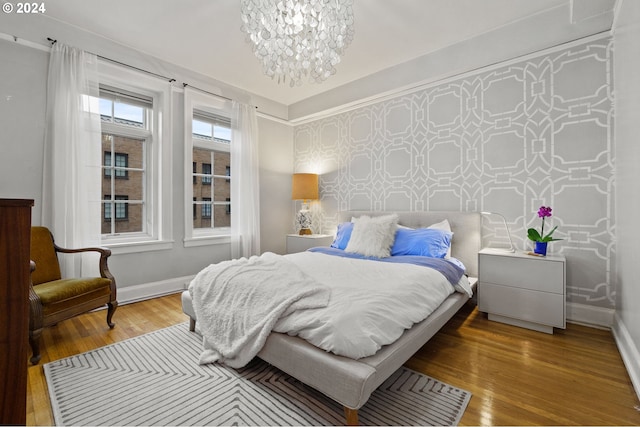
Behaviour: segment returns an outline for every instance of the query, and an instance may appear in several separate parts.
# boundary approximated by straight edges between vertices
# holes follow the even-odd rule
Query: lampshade
[[[302,173],[293,174],[292,185],[292,200],[315,200],[319,198],[318,181],[318,174]]]

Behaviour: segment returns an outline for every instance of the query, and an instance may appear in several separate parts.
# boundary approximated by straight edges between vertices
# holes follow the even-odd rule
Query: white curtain
[[[231,157],[231,252],[232,258],[247,257],[260,254],[260,216],[258,142],[257,120],[254,107],[233,101]]]
[[[51,52],[48,75],[45,141],[44,145],[42,223],[51,230],[58,245],[69,248],[94,247],[100,245],[101,225],[101,137],[98,99],[99,95],[97,63],[97,56],[66,45],[55,43]],[[59,257],[64,276],[97,275],[97,254]]]

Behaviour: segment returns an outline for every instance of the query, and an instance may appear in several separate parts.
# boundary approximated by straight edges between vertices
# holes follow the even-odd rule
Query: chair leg
[[[33,331],[29,331],[29,341],[32,351],[32,356],[29,361],[34,365],[38,364],[41,358],[40,349],[40,341],[42,332],[42,328]]]
[[[116,324],[112,322],[112,317],[118,306],[117,300],[113,302],[109,303],[108,304],[107,319],[107,323],[110,328],[113,329],[115,325]]]
[[[194,318],[190,317],[189,330],[190,332],[194,332],[195,331],[196,321]]]

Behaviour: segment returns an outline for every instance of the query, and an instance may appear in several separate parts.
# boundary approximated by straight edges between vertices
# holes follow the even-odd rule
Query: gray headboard
[[[448,219],[454,234],[452,240],[452,256],[463,262],[467,269],[467,274],[474,277],[478,277],[478,252],[481,248],[481,214],[477,212],[443,211],[421,212],[397,212],[365,211],[343,211],[338,213],[338,222],[346,222],[350,221],[352,217],[357,217],[363,215],[374,216],[387,215],[393,213],[397,214],[399,218],[399,224],[414,228],[422,227],[426,227],[437,222]]]

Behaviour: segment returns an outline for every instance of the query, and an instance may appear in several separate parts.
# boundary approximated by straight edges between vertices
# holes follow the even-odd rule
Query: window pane
[[[204,197],[212,198],[211,179],[211,173],[212,151],[195,148],[193,150],[194,177],[193,182],[193,196],[198,198],[199,201]],[[210,176],[203,176],[204,173]]]
[[[194,188],[193,196],[198,197],[196,198],[201,199],[204,197],[209,198],[211,199],[212,197],[213,192],[212,191],[213,189],[211,185],[205,185],[195,185]]]
[[[214,136],[216,139],[220,139],[229,142],[231,141],[231,130],[230,128],[216,125],[214,125]]]
[[[220,152],[214,152],[214,175],[223,176],[228,176],[228,168],[230,171],[230,153]]]
[[[111,121],[112,117],[112,101],[107,99],[100,99],[99,102],[99,109],[101,117],[101,119],[107,121]]]
[[[214,211],[214,227],[230,227],[230,214],[229,205],[216,205]]]
[[[211,219],[212,207],[211,198],[207,197],[201,197],[203,198],[196,197],[194,203],[194,211],[193,228],[196,229],[211,228]]]
[[[143,232],[142,223],[143,205],[130,202],[128,195],[117,195],[113,197],[108,194],[104,196],[102,232],[104,234],[111,234],[113,225],[115,233]]]
[[[126,202],[116,203],[115,202],[116,214],[117,216],[119,214],[127,218],[116,218],[115,223],[115,233],[125,233],[140,232],[144,231],[142,225],[143,209],[143,205],[135,203]]]
[[[102,233],[108,233],[110,230],[110,222],[112,214],[112,205],[114,205],[110,202],[105,202],[107,203],[103,203],[103,217],[105,221],[104,223],[103,221]],[[109,198],[110,200],[110,195]],[[106,226],[106,231],[105,229]]]
[[[192,124],[192,131],[194,136],[203,137],[209,139],[211,139],[213,135],[213,130],[211,124],[199,120],[193,119]]]
[[[203,163],[202,166],[202,174],[205,175],[209,175],[207,176],[203,176],[202,178],[202,182],[204,185],[211,184],[211,164],[209,163]]]
[[[214,189],[214,200],[217,202],[225,202],[230,196],[230,183],[229,179],[221,178],[215,178],[213,187]]]
[[[132,125],[138,127],[142,127],[144,123],[144,108],[139,106],[130,105],[125,103],[115,102],[114,105],[114,121],[117,123]]]

